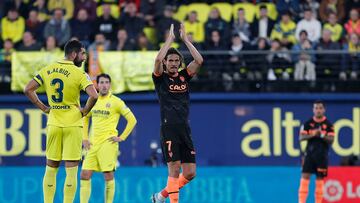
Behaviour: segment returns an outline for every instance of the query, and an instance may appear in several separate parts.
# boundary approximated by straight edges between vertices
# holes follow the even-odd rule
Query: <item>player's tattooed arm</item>
[[[154,74],[159,75],[161,75],[163,71],[163,65],[162,67],[163,60],[165,57],[167,52],[171,46],[171,45],[175,39],[174,30],[174,26],[172,23],[169,30],[169,34],[164,44],[159,51],[155,59],[154,72]]]

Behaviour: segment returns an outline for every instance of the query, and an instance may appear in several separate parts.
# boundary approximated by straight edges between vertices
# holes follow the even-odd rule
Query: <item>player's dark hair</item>
[[[171,47],[172,48],[169,48],[166,54],[164,59],[167,60],[167,57],[170,55],[175,54],[179,56],[180,60],[180,67],[182,66],[183,58],[182,54],[175,48]],[[164,70],[166,70],[166,67],[164,63],[163,66]]]
[[[322,100],[316,100],[315,99],[314,104],[322,104],[324,108],[325,106],[325,102]]]
[[[265,9],[267,10],[267,6],[265,5],[261,5],[260,8],[260,10]]]
[[[67,56],[73,52],[79,53],[82,50],[80,49],[85,47],[84,46],[79,40],[73,39],[75,40],[71,40],[66,43],[64,48],[65,54],[65,56]]]
[[[110,84],[111,83],[111,79],[110,75],[109,75],[105,73],[103,73],[99,74],[96,78],[96,81],[98,84],[101,77],[109,79]]]
[[[165,61],[169,55],[174,54],[178,55],[180,58],[181,61],[183,58],[182,54],[175,48],[171,47],[167,52],[165,56]]]

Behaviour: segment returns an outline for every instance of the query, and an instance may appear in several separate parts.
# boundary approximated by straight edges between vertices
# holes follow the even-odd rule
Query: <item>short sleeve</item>
[[[40,86],[43,85],[44,81],[43,80],[44,76],[43,78],[43,71],[42,70],[33,78]]]
[[[300,134],[304,134],[308,135],[309,134],[311,129],[310,122],[309,121],[304,124],[302,129],[301,130]]]
[[[327,135],[330,136],[335,136],[334,127],[332,123],[328,122],[326,132],[327,130]]]
[[[124,116],[125,115],[130,112],[130,109],[126,106],[125,102],[121,101],[123,100],[118,100],[117,104],[118,112],[122,115]]]
[[[83,72],[81,75],[80,81],[80,85],[81,89],[85,91],[86,89],[89,85],[93,85],[93,84],[90,77],[87,73]]]
[[[189,70],[186,68],[182,70],[178,73],[182,76],[186,78],[184,79],[188,82],[192,79],[193,75],[194,74],[190,74]]]
[[[152,78],[155,85],[160,84],[162,82],[163,78],[163,74],[157,75],[159,74],[152,73]]]

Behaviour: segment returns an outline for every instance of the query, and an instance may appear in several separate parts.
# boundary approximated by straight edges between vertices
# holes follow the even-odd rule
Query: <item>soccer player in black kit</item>
[[[193,76],[198,70],[203,62],[203,58],[200,54],[188,39],[183,25],[181,23],[180,30],[180,37],[185,44],[194,59],[187,67],[179,71],[182,66],[183,58],[179,51],[170,47],[175,39],[174,30],[174,25],[170,27],[168,38],[156,57],[154,71],[152,75],[160,105],[161,117],[161,131],[160,135],[163,154],[168,166],[168,175],[167,186],[161,191],[152,195],[151,200],[154,203],[163,203],[168,196],[171,203],[178,203],[179,199],[179,189],[181,188],[195,177],[196,168],[195,159],[195,150],[193,145],[189,123],[189,82]],[[182,168],[182,173],[179,172]]]
[[[305,153],[303,159],[302,171],[302,175],[300,183],[299,194],[299,203],[305,203],[308,195],[308,190],[310,179],[311,174],[316,174],[315,203],[321,203],[323,198],[324,177],[328,176],[327,175],[328,163],[328,153],[330,146],[334,140],[334,128],[331,122],[326,118],[325,113],[325,106],[323,101],[315,101],[313,104],[313,110],[314,116],[304,124],[303,128],[300,133],[300,141],[308,141]]]

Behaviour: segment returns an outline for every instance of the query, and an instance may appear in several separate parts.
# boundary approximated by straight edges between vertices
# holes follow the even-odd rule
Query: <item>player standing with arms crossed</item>
[[[327,175],[328,165],[328,152],[330,147],[334,140],[334,128],[331,122],[326,118],[325,113],[325,105],[323,101],[315,101],[313,105],[313,110],[314,116],[305,123],[300,133],[300,141],[308,141],[304,157],[302,169],[302,177],[300,182],[299,195],[299,203],[305,203],[308,195],[308,190],[310,179],[311,174],[316,174],[315,203],[321,203],[323,198],[324,177],[328,176]]]
[[[198,70],[204,61],[200,54],[188,39],[183,24],[180,25],[180,37],[189,50],[194,60],[184,69],[180,71],[178,70],[181,66],[183,58],[179,51],[173,48],[170,48],[172,43],[175,39],[174,30],[174,26],[171,25],[168,38],[156,57],[153,75],[153,79],[156,91],[159,99],[161,115],[161,142],[163,154],[168,166],[168,174],[167,185],[162,191],[152,195],[151,199],[153,203],[163,203],[169,197],[171,203],[178,203],[179,199],[179,189],[185,185],[195,177],[196,168],[195,159],[195,150],[193,145],[189,123],[189,105],[190,101],[189,92],[189,82],[193,76]],[[180,175],[180,169],[182,169],[182,173]]]
[[[118,147],[118,143],[126,140],[126,139],[134,128],[137,122],[135,117],[131,111],[120,98],[117,97],[110,92],[111,82],[110,76],[106,74],[101,74],[97,76],[97,81],[99,92],[99,98],[92,110],[84,119],[84,135],[83,140],[84,148],[88,151],[84,159],[81,173],[80,202],[83,203],[88,203],[91,193],[91,177],[94,171],[103,172],[106,184],[105,185],[105,203],[112,203],[114,198],[115,188],[114,173],[116,166],[117,158],[119,149]],[[127,124],[121,135],[118,136],[117,126],[121,115],[127,120]],[[92,119],[92,127],[90,140],[89,142],[88,129],[90,116]]]
[[[81,69],[82,62],[86,60],[86,54],[84,46],[78,40],[70,40],[65,46],[65,59],[61,61],[54,63],[42,69],[25,87],[24,92],[31,102],[44,112],[49,114],[47,125],[46,150],[46,169],[43,180],[44,203],[52,203],[56,189],[56,176],[61,161],[65,161],[65,165],[66,177],[64,185],[64,194],[63,203],[72,203],[76,194],[77,184],[77,174],[79,161],[81,160],[83,124],[82,117],[88,114],[97,101],[98,95],[88,75]],[[39,100],[36,91],[40,86],[44,86],[46,91],[49,107]],[[80,91],[85,90],[89,97],[84,108],[80,109]]]

